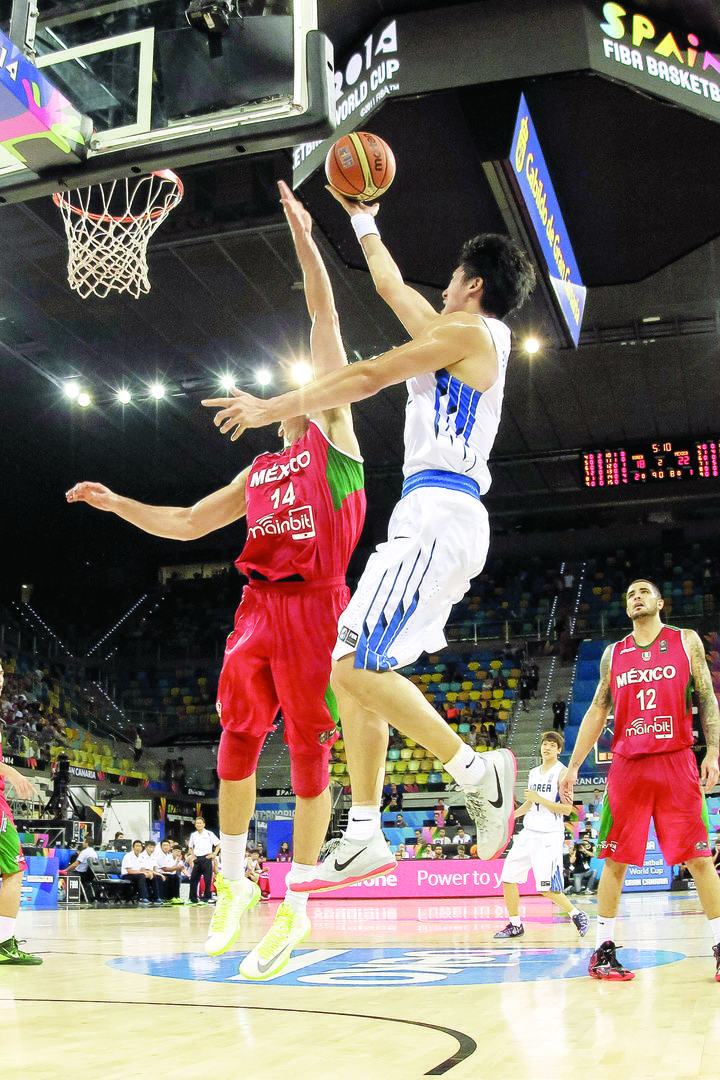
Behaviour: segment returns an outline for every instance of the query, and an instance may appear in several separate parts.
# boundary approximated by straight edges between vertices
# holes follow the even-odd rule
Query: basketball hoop
[[[160,170],[139,179],[129,178],[108,181],[66,193],[54,193],[53,200],[62,211],[68,243],[68,280],[70,287],[86,298],[92,295],[105,298],[113,290],[130,293],[136,298],[150,290],[147,260],[147,248],[150,237],[183,197],[184,187],[179,177],[169,170]]]

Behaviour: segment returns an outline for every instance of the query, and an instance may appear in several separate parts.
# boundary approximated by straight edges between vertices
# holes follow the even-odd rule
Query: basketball
[[[342,136],[331,147],[326,158],[325,169],[328,181],[332,188],[347,198],[362,201],[372,200],[384,194],[394,179],[396,168],[393,152],[383,139],[368,132],[356,132]]]

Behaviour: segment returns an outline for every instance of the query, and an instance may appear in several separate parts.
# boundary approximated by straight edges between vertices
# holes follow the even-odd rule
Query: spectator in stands
[[[173,777],[173,772],[174,764],[171,757],[169,755],[163,763],[162,770],[162,775],[163,783],[168,787],[172,787]]]
[[[407,849],[406,845],[402,842],[398,844],[396,851],[396,856],[399,861],[412,858],[412,857]]]
[[[573,884],[572,891],[577,894],[596,891],[597,877],[589,865],[594,853],[592,842],[583,836],[574,846],[570,861],[571,865],[570,870]]]
[[[468,732],[465,737],[465,740],[469,746],[476,748],[478,744],[477,728],[475,724],[471,724]]]
[[[457,854],[452,857],[456,860],[461,859],[470,859],[471,857],[467,852],[465,846],[461,844],[458,847]]]
[[[395,825],[394,827],[399,829],[406,828],[407,826],[402,814],[398,813],[396,817]]]
[[[553,729],[557,731],[563,732],[565,727],[566,703],[562,700],[558,698],[552,705],[553,717]]]
[[[277,855],[276,861],[285,863],[292,862],[292,853],[288,841],[283,841],[280,845]]]
[[[381,810],[383,813],[389,809],[402,810],[403,800],[403,786],[390,783],[383,786],[383,796]]]
[[[117,851],[123,849],[118,847],[118,842],[125,841],[125,834],[121,831],[117,831],[114,836],[112,844],[108,845],[108,848]]]
[[[134,763],[139,762],[143,752],[143,729],[141,725],[137,725],[133,738]]]
[[[432,849],[432,853],[431,857],[434,859],[446,859],[447,857],[444,851],[443,845],[444,844],[437,842]]]
[[[186,769],[183,756],[180,756],[175,764],[173,774],[173,785],[176,791],[181,794],[185,792],[186,788]]]
[[[464,845],[469,848],[473,841],[472,836],[467,833],[462,825],[459,825],[456,833],[452,840],[452,843]]]
[[[720,832],[717,832],[715,839],[715,844],[713,850],[713,863],[719,876],[720,874]]]
[[[89,839],[85,839],[73,859],[67,867],[67,873],[77,873],[81,880],[84,892],[89,902],[96,902],[102,900],[102,891],[95,881],[94,873],[88,865],[88,860],[97,858],[97,853]]]
[[[522,675],[518,683],[519,696],[522,706],[523,711],[529,711],[529,707],[528,703],[532,696],[532,690],[530,680],[527,675]]]
[[[125,854],[121,866],[121,878],[128,881],[133,885],[134,893],[140,903],[146,904],[150,903],[148,892],[148,879],[152,878],[152,873],[142,865],[140,859],[143,853],[144,846],[142,841],[134,840],[132,851]]]
[[[451,844],[453,842],[450,837],[446,835],[446,830],[444,827],[440,827],[437,834],[434,838],[434,842],[436,846],[439,844],[443,846]]]

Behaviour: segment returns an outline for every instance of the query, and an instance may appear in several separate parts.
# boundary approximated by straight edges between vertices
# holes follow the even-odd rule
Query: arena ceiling
[[[249,433],[235,445],[219,436],[199,400],[228,369],[247,387],[259,363],[280,368],[307,347],[308,327],[292,246],[276,200],[276,179],[291,179],[291,152],[277,152],[184,170],[187,198],[156,236],[150,255],[151,294],[139,301],[126,297],[82,300],[66,285],[66,243],[57,211],[48,198],[0,207],[0,405],[5,556],[20,564],[77,539],[80,508],[66,508],[61,495],[76,479],[96,479],[145,501],[185,504],[225,483],[260,450],[276,444],[274,432]],[[494,460],[490,507],[498,515],[589,507],[608,498],[582,489],[577,450],[650,440],[684,440],[720,434],[720,200],[717,193],[720,153],[717,122],[600,77],[533,79],[523,84],[583,276],[589,291],[579,348],[568,348],[541,293],[513,322],[517,343]],[[472,188],[498,104],[491,87],[470,87],[390,102],[373,115],[372,128],[390,140],[401,165],[395,186],[382,202],[380,228],[406,277],[437,303],[463,239],[486,226]],[[402,328],[376,295],[348,238],[342,215],[314,176],[300,189],[319,224],[315,234],[330,267],[347,351],[352,358],[368,357],[405,340]],[[385,507],[398,492],[404,389],[395,388],[354,407],[359,439],[369,467],[371,501]],[[408,0],[319,0],[320,26],[329,35],[340,63],[383,17],[452,7]],[[702,36],[708,48],[720,49],[720,0],[638,1],[630,7]],[[629,494],[651,506],[673,495],[707,502],[720,496],[718,481],[672,489],[649,486]],[[112,394],[123,382],[136,387],[160,377],[172,388],[166,401],[119,407]],[[67,405],[58,385],[70,375],[87,381],[96,403],[86,411]],[[484,0],[503,19],[522,10],[522,0]],[[542,351],[530,359],[518,346],[528,330],[542,338]],[[508,32],[526,33],[517,18]]]

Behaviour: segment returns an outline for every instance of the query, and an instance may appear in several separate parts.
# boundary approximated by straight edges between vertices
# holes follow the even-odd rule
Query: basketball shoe
[[[218,873],[216,885],[218,898],[210,925],[208,936],[205,943],[205,952],[211,956],[217,956],[227,951],[236,939],[240,931],[240,920],[244,913],[256,905],[260,896],[260,891],[256,883],[244,878],[237,881],[227,881]]]
[[[579,933],[580,937],[584,937],[588,931],[589,927],[589,920],[587,915],[583,911],[578,911],[576,914],[571,916],[571,919]]]
[[[369,841],[362,842],[341,838],[318,867],[316,875],[310,880],[290,883],[289,888],[294,892],[304,892],[327,891],[349,885],[362,880],[384,874],[396,868],[397,862],[382,834],[379,830]]]
[[[476,839],[477,857],[483,860],[492,860],[505,850],[513,833],[515,804],[514,795],[517,767],[513,753],[505,748],[482,753],[482,758],[487,767],[483,778],[479,785],[463,788],[466,807],[477,829]]]
[[[510,922],[502,930],[494,934],[494,939],[501,939],[519,937],[524,935],[524,927],[521,925],[517,926]]]
[[[611,941],[606,941],[592,954],[588,968],[589,975],[596,979],[614,981],[629,981],[635,977],[634,973],[626,969],[617,961],[615,944]]]
[[[304,912],[295,912],[288,903],[283,902],[279,908],[273,925],[259,943],[241,962],[239,969],[241,976],[251,980],[263,980],[278,974],[285,968],[295,947],[307,938],[311,930],[311,922]]]
[[[14,936],[0,943],[0,965],[39,965],[44,961],[39,957],[22,951],[19,947],[20,944]]]
[[[720,944],[718,944],[713,947],[713,954],[716,959],[716,967],[715,980],[720,983]]]

